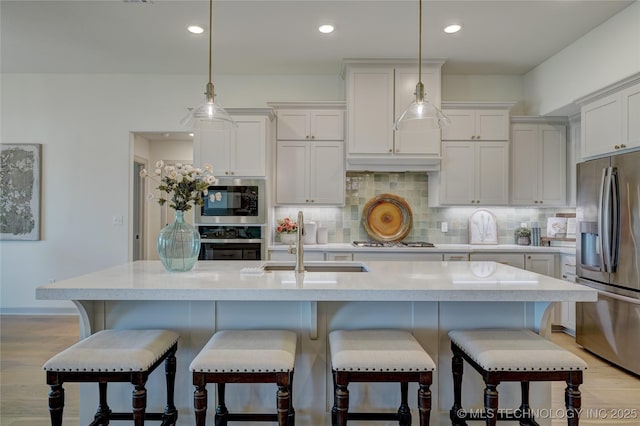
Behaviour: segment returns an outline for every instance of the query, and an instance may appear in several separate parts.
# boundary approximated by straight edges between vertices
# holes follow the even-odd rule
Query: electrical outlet
[[[123,225],[123,216],[115,215],[112,218],[112,225]]]
[[[441,232],[445,233],[448,232],[448,223],[443,221],[442,223],[441,221]]]

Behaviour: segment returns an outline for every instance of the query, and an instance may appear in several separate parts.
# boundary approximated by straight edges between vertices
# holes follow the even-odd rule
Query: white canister
[[[303,243],[306,244],[316,244],[316,242],[317,226],[315,222],[311,222],[307,223],[304,223],[304,228]]]
[[[318,228],[317,229],[317,235],[316,239],[318,244],[327,244],[328,242],[328,228],[324,227],[320,227]]]

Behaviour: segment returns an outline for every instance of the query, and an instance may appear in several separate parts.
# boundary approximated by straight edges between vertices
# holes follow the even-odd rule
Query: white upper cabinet
[[[566,127],[565,123],[517,122],[512,125],[511,148],[511,166],[510,205],[529,205],[539,207],[566,206],[566,154],[567,150],[566,141]]]
[[[441,151],[440,138],[440,129],[430,127],[424,122],[417,121],[404,123],[399,131],[394,131],[394,122],[415,98],[414,92],[419,79],[417,64],[404,64],[387,62],[367,63],[355,61],[346,63],[347,119],[347,169],[353,170],[401,171],[412,170],[433,170],[439,163]],[[440,73],[442,62],[431,61],[423,63],[422,78],[428,100],[433,104],[440,108]]]
[[[509,140],[509,109],[493,109],[475,108],[465,109],[453,108],[443,108],[443,113],[451,119],[451,124],[442,129],[442,140],[485,140],[502,141]]]
[[[291,110],[277,110],[277,117],[278,121],[277,130],[277,140],[344,140],[344,110],[297,110],[293,109]]]
[[[443,149],[443,154],[440,185],[440,205],[508,205],[509,149],[508,142],[492,141],[446,141],[442,143]]]
[[[277,122],[275,203],[279,204],[344,205],[344,189],[345,181],[344,158],[344,103],[332,102],[317,102],[315,103],[270,103],[269,105],[276,108]]]
[[[610,86],[595,94],[577,101],[581,106],[581,116],[582,136],[581,153],[583,159],[587,159],[640,147],[640,75],[636,75],[615,85]]]
[[[238,127],[222,130],[206,124],[194,135],[194,159],[196,164],[211,163],[214,168],[214,176],[219,177],[266,177],[266,154],[267,128],[270,123],[270,118],[266,115],[234,115],[233,117]]]

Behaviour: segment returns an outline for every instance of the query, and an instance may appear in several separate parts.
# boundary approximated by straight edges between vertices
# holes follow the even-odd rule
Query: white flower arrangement
[[[187,211],[191,209],[191,203],[200,206],[204,204],[204,198],[208,193],[208,187],[215,182],[216,178],[212,174],[213,166],[209,164],[205,164],[202,168],[194,168],[191,164],[184,165],[180,163],[173,165],[167,165],[161,160],[156,163],[154,174],[157,179],[153,177],[144,169],[140,171],[140,176],[144,178],[150,178],[158,183],[157,189],[168,195],[167,198],[159,197],[158,202],[161,206],[168,202],[170,207],[176,210]]]

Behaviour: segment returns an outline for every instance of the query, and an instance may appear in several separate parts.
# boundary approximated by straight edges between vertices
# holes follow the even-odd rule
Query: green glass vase
[[[184,211],[177,210],[175,213],[175,220],[160,231],[157,246],[159,257],[167,271],[176,272],[183,272],[191,270],[197,261],[200,250],[200,235],[196,228],[184,220]]]

